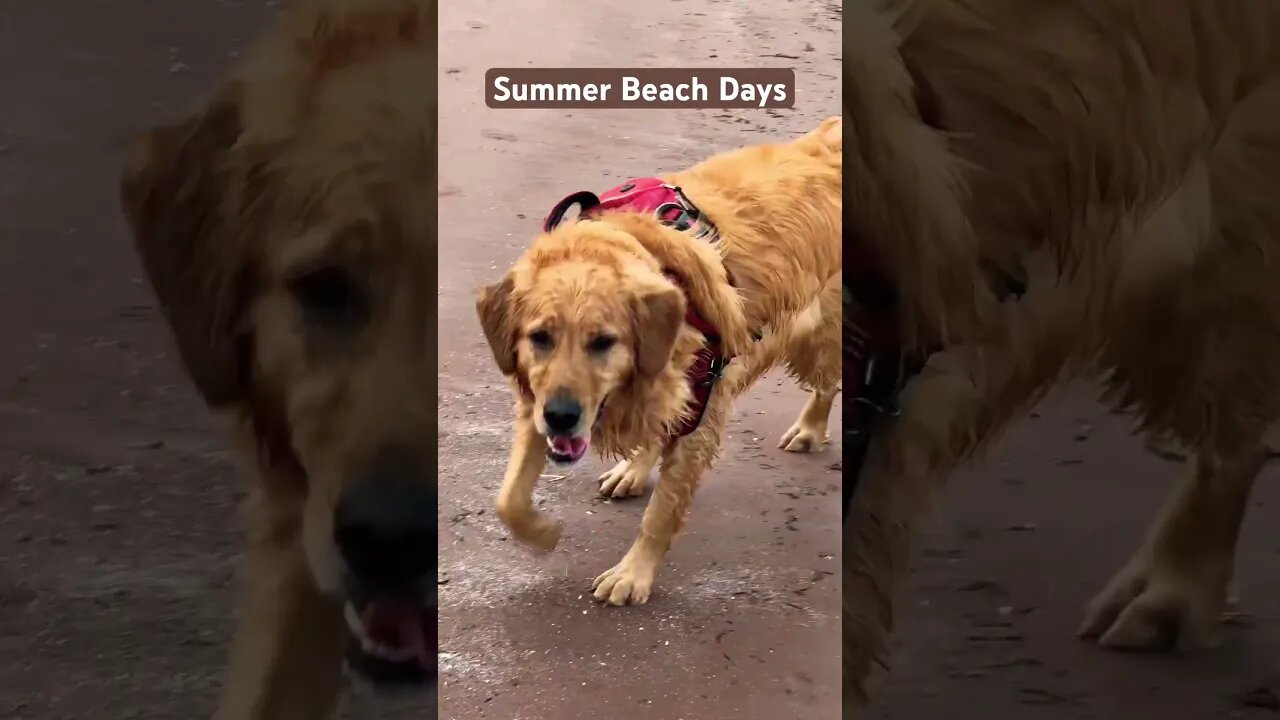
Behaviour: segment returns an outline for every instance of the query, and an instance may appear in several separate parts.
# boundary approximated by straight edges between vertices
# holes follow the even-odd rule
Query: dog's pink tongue
[[[366,630],[370,637],[385,646],[399,650],[411,651],[423,669],[432,672],[436,669],[435,622],[424,622],[423,610],[414,604],[402,602],[375,602],[367,609],[365,619]]]
[[[567,456],[575,460],[580,459],[585,453],[588,446],[588,442],[585,438],[577,437],[552,437],[552,448],[556,453]]]

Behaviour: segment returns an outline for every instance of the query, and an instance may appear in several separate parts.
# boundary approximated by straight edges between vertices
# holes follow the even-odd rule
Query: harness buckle
[[[707,372],[707,377],[699,384],[703,387],[711,387],[719,380],[723,377],[724,372],[730,361],[722,356],[716,355],[712,360]]]
[[[895,377],[893,386],[886,388],[881,388],[877,382],[880,378],[877,372],[880,368],[877,360],[879,356],[873,355],[868,359],[864,377],[864,387],[870,389],[863,396],[854,398],[855,403],[868,408],[877,415],[891,418],[900,415],[900,407],[897,402],[897,389],[900,379]],[[871,398],[881,389],[886,390],[883,394],[887,397],[878,401]]]
[[[711,237],[713,243],[718,237],[718,232],[714,224],[709,221],[702,212],[689,198],[678,185],[665,184],[661,187],[672,192],[676,198],[676,202],[665,202],[657,208],[656,215],[660,222],[666,223],[682,232],[692,231],[695,239],[703,239]],[[665,216],[673,209],[677,214],[673,220],[668,220]]]
[[[695,214],[678,202],[667,202],[662,204],[654,211],[659,221],[679,231],[684,232],[692,230],[698,219]],[[669,219],[668,215],[671,211],[675,211],[675,216]]]

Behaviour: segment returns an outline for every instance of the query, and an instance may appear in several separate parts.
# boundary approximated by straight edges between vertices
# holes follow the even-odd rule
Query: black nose
[[[573,430],[577,427],[582,415],[582,407],[578,401],[564,394],[555,394],[545,402],[543,415],[545,423],[549,432],[559,434],[566,434]]]
[[[349,486],[340,497],[335,516],[335,541],[353,579],[360,590],[371,594],[417,592],[437,563],[437,501],[434,489],[420,465],[392,455],[381,459],[362,477]]]

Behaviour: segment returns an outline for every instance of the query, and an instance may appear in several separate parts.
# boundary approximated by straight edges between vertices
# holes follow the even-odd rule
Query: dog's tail
[[[833,116],[824,120],[817,128],[796,140],[797,146],[806,153],[830,163],[837,167],[842,167],[843,151],[843,120],[841,116]]]

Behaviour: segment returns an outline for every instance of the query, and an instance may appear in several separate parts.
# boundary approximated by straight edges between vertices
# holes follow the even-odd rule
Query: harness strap
[[[848,518],[872,437],[881,428],[881,424],[899,415],[897,397],[908,381],[920,372],[924,364],[924,358],[907,360],[895,351],[875,357],[868,365],[861,395],[845,406],[845,438],[848,455],[842,484],[843,504],[842,519]]]
[[[911,357],[903,357],[894,325],[896,296],[876,261],[863,244],[845,243],[844,252],[842,344],[843,348],[843,388],[853,402],[845,404],[844,433],[849,454],[843,481],[843,517],[847,518],[872,435],[884,420],[898,414],[896,401],[901,390],[912,377],[920,372],[933,349]],[[1000,273],[993,279],[995,291],[1002,302],[1019,299],[1026,290],[1025,279],[1006,273]]]
[[[683,321],[704,335],[705,343],[696,353],[693,362],[686,372],[693,396],[689,404],[693,411],[674,428],[669,438],[671,442],[690,434],[700,426],[714,389],[724,370],[733,358],[722,352],[721,339],[717,330],[690,305]],[[682,277],[670,270],[663,274],[687,295],[686,284]]]
[[[844,394],[849,401],[844,404],[844,431],[847,456],[842,484],[842,519],[847,519],[865,461],[871,438],[885,418],[897,415],[897,394],[910,375],[900,351],[894,316],[895,294],[879,269],[879,265],[863,244],[845,242],[844,247],[844,270],[842,280],[842,381]]]
[[[575,205],[579,206],[579,216],[584,215],[592,211],[600,205],[601,201],[599,197],[588,191],[579,191],[564,198],[555,205],[548,214],[543,223],[543,232],[549,232],[562,223],[569,209]]]

